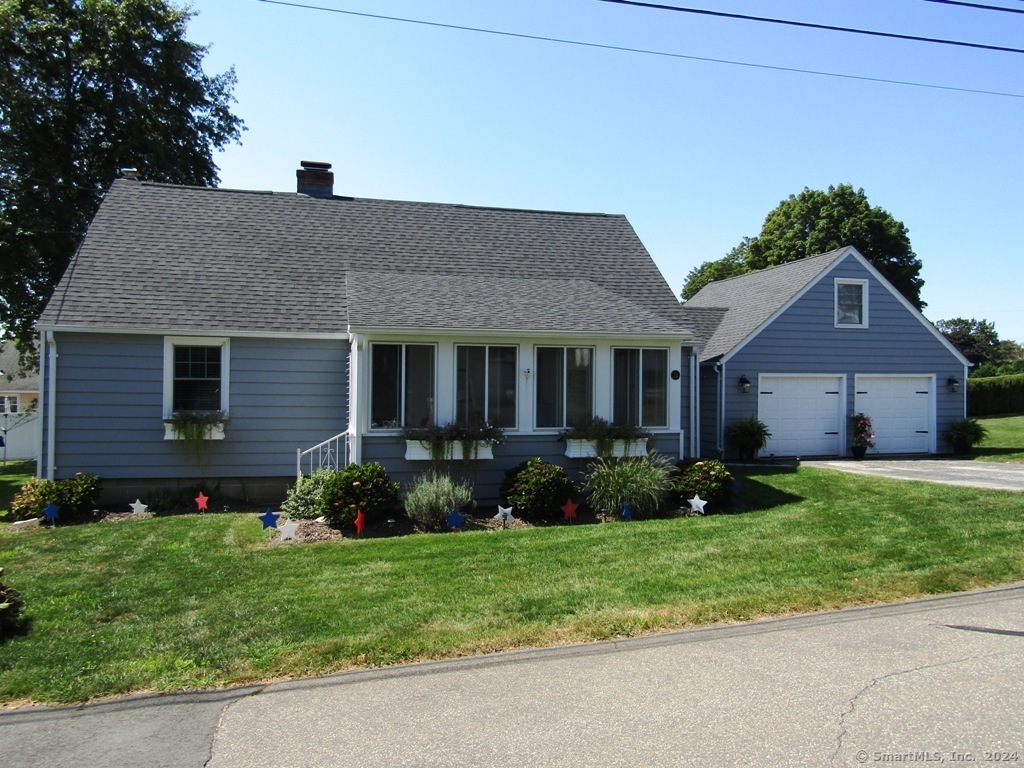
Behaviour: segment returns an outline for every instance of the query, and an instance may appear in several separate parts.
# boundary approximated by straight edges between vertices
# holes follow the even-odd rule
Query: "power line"
[[[361,12],[278,0],[256,0],[260,2],[299,9],[311,10],[448,29],[560,44],[647,55],[783,72],[930,89],[1018,99],[1024,99],[1024,94],[873,77],[756,63],[613,45],[512,32]]]
[[[1000,11],[1009,13],[1024,14],[1024,9],[1009,8],[1004,6],[995,6],[970,2],[965,2],[961,0],[923,0],[927,2],[984,10]]]
[[[924,42],[1013,53],[1024,53],[1024,49],[936,38],[932,38],[868,30],[773,18],[706,10],[645,2],[638,0],[598,0],[602,2],[660,10],[664,10],[677,12],[775,24],[822,30],[832,31],[919,42]]]

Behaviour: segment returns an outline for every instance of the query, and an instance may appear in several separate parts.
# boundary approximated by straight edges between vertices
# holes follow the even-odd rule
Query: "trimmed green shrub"
[[[442,531],[447,528],[446,518],[455,509],[464,510],[472,504],[473,488],[467,481],[457,485],[448,474],[430,472],[422,475],[415,479],[405,492],[405,510],[410,519],[426,530]]]
[[[44,508],[51,503],[59,506],[61,518],[67,519],[90,512],[97,504],[101,487],[101,481],[97,475],[78,473],[74,477],[55,481],[33,478],[26,482],[12,500],[8,516],[13,521],[23,520],[41,516]]]
[[[505,479],[500,490],[500,498],[508,505],[514,508],[515,513],[547,520],[553,520],[562,518],[562,507],[568,499],[578,497],[579,490],[569,477],[565,469],[536,457],[521,463],[505,472]]]
[[[319,505],[327,478],[335,473],[327,468],[315,471],[311,476],[300,478],[296,483],[288,489],[286,498],[281,505],[281,513],[287,517],[298,519],[314,519],[320,516]]]
[[[968,413],[973,417],[1024,412],[1024,374],[986,378],[973,377],[968,379]]]
[[[610,460],[599,458],[591,464],[585,475],[584,488],[589,497],[589,504],[594,511],[606,510],[619,513],[627,502],[632,504],[633,516],[637,518],[649,518],[667,509],[672,484],[671,480],[672,466],[664,456],[653,453],[643,457]]]
[[[695,460],[689,459],[677,463],[678,474],[672,483],[676,493],[678,502],[681,508],[689,508],[688,499],[698,496],[709,503],[710,511],[720,511],[731,501],[734,478],[721,461],[707,459]]]
[[[0,567],[0,640],[4,639],[15,632],[20,626],[21,621],[20,617],[24,602],[19,593],[15,590],[7,586],[3,580],[4,569]]]
[[[395,505],[400,484],[392,481],[383,466],[375,461],[362,464],[350,464],[338,472],[327,472],[324,478],[317,511],[333,525],[347,525],[353,523],[358,510],[362,510],[368,519],[387,511]]]

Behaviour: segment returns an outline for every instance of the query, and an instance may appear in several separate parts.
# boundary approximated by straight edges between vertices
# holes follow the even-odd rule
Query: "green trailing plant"
[[[327,472],[324,476],[317,509],[332,525],[342,526],[351,524],[355,519],[358,510],[362,510],[365,516],[370,519],[393,508],[398,496],[399,484],[392,481],[383,466],[375,461],[362,464],[350,464],[337,472]]]
[[[226,415],[222,410],[211,411],[181,410],[174,412],[168,422],[175,437],[200,467],[206,467],[209,460],[212,428],[217,425],[222,425],[227,419]]]
[[[74,477],[57,480],[51,480],[32,478],[22,486],[11,502],[8,517],[14,521],[29,519],[41,516],[44,508],[51,503],[60,507],[60,519],[68,520],[87,513],[96,507],[101,489],[101,480],[96,474],[78,473]]]
[[[596,511],[607,510],[613,513],[621,512],[625,503],[632,504],[634,518],[649,518],[666,509],[671,487],[672,466],[668,459],[659,454],[653,453],[643,457],[631,457],[611,460],[599,458],[591,464],[584,476],[583,488],[587,495],[590,507]]]
[[[710,511],[720,511],[731,501],[734,478],[722,462],[710,459],[697,460],[689,459],[677,462],[677,474],[673,481],[673,485],[679,506],[685,509],[689,507],[688,500],[697,496],[709,503]]]
[[[613,454],[615,442],[622,440],[628,446],[638,441],[647,439],[651,436],[648,431],[631,424],[613,424],[600,416],[592,416],[575,423],[568,429],[561,433],[561,437],[566,440],[585,440],[593,442],[597,457],[608,458]]]
[[[304,476],[288,489],[286,498],[281,505],[281,513],[289,518],[302,519],[314,519],[320,516],[319,505],[327,478],[335,473],[330,469],[319,469],[308,477]]]
[[[980,443],[987,437],[988,431],[976,418],[966,418],[952,422],[947,433],[947,438],[954,446],[954,450],[958,453],[969,453],[973,446]]]
[[[0,567],[0,642],[16,632],[21,626],[21,613],[24,606],[24,601],[18,591],[6,585],[4,578],[4,569]]]
[[[726,436],[729,443],[738,453],[741,460],[753,460],[759,450],[763,449],[768,439],[772,436],[766,424],[754,416],[750,417],[732,422],[726,429]]]
[[[456,483],[448,474],[429,472],[418,477],[407,487],[404,502],[406,513],[415,523],[425,530],[442,531],[447,528],[447,516],[454,510],[464,510],[469,508],[473,501],[473,488],[467,481]]]
[[[477,458],[480,443],[500,444],[504,439],[504,432],[502,428],[485,423],[473,426],[454,421],[439,425],[434,424],[421,427],[408,427],[402,430],[402,439],[418,442],[428,449],[433,472],[440,472],[446,463],[452,459],[455,443],[461,444],[464,465]]]
[[[505,478],[499,494],[504,503],[513,507],[516,513],[546,520],[555,520],[562,517],[561,507],[570,499],[578,496],[579,490],[569,477],[564,468],[535,457],[521,463],[505,472]]]

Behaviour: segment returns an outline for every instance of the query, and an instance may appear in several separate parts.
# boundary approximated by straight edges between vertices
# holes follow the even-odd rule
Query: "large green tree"
[[[871,206],[863,189],[854,189],[850,184],[842,184],[825,191],[806,189],[796,195],[791,195],[768,214],[758,236],[747,239],[721,261],[726,263],[720,268],[733,274],[737,265],[735,255],[739,249],[744,253],[743,265],[748,272],[794,261],[851,244],[919,310],[926,306],[919,295],[924,282],[920,277],[921,262],[912,250],[906,227],[881,207]],[[689,275],[682,296],[687,299],[695,293],[690,282],[716,269],[703,265]]]
[[[212,153],[241,138],[242,122],[231,110],[236,79],[233,69],[211,77],[201,66],[208,49],[185,39],[191,12],[164,0],[0,0],[0,326],[6,339],[16,339],[23,351],[30,348],[36,319],[80,241],[106,189],[122,167],[135,167],[143,179],[173,183],[214,186],[219,181]]]

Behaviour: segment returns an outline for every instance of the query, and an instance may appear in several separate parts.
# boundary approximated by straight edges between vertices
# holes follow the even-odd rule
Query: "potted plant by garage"
[[[731,423],[726,430],[727,441],[737,452],[741,461],[751,461],[756,458],[758,451],[764,448],[768,440],[772,435],[765,423],[759,420],[754,416]]]
[[[867,449],[876,447],[873,441],[875,434],[870,418],[862,413],[856,413],[851,418],[852,452],[854,459],[864,459]]]
[[[947,433],[947,439],[953,444],[955,453],[960,454],[970,454],[973,446],[982,442],[987,435],[987,430],[977,419],[967,418],[953,421]]]

